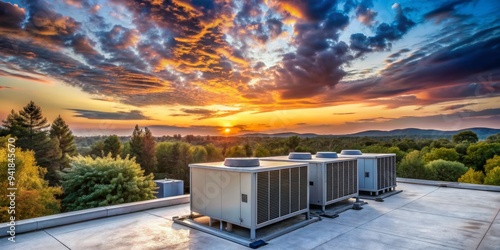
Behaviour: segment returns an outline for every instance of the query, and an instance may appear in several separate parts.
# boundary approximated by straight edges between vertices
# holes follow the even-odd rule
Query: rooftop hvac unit
[[[163,180],[157,180],[153,181],[156,183],[157,187],[159,187],[158,192],[156,195],[157,198],[161,198],[174,196],[183,195],[184,193],[184,182],[181,180],[165,179]]]
[[[228,228],[234,224],[250,229],[250,237],[253,241],[256,237],[256,229],[266,226],[303,213],[308,217],[309,210],[308,205],[308,175],[307,164],[301,163],[279,162],[261,162],[256,158],[228,158],[223,162],[190,164],[191,192],[191,211],[220,221],[228,223]]]
[[[340,201],[358,196],[358,169],[356,159],[348,158],[339,158],[335,152],[318,152],[314,157],[309,153],[303,153],[293,152],[286,156],[266,157],[260,159],[263,161],[279,161],[302,162],[307,162],[309,167],[309,203],[322,206],[322,210],[325,211],[325,206]]]
[[[364,191],[372,193],[375,192],[376,196],[381,192],[392,191],[396,186],[396,156],[392,153],[387,154],[371,153],[362,153],[358,150],[342,150],[339,156],[349,158],[357,158],[359,172],[358,170],[359,191]]]

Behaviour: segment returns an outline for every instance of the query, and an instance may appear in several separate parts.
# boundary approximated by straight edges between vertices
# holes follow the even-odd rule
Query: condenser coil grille
[[[261,224],[266,222],[307,208],[308,198],[308,170],[306,166],[300,167],[263,172],[257,172],[257,224]]]
[[[329,163],[326,166],[326,198],[327,202],[331,201],[347,196],[354,194],[357,194],[358,190],[357,180],[358,176],[357,171],[357,165],[355,160],[341,162]]]
[[[391,156],[387,157],[377,158],[377,170],[378,174],[377,179],[378,189],[383,189],[390,188],[396,186],[396,178],[395,174],[396,170],[396,160],[395,156]]]

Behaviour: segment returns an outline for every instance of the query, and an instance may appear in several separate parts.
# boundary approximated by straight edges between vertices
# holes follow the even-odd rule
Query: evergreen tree
[[[7,116],[6,120],[3,120],[2,123],[4,134],[8,135],[9,134],[14,137],[19,138],[26,134],[22,125],[22,119],[20,115],[13,110],[11,110],[11,113]]]
[[[61,117],[60,114],[54,121],[51,126],[50,131],[50,136],[52,139],[56,138],[59,142],[59,148],[61,152],[61,156],[56,160],[59,166],[59,170],[69,167],[69,156],[76,156],[76,148],[72,132],[69,127]]]
[[[55,170],[58,169],[58,163],[57,159],[61,157],[61,150],[58,148],[60,143],[57,138],[51,139],[47,133],[47,129],[49,126],[47,119],[43,116],[41,108],[31,101],[17,114],[12,110],[7,119],[2,122],[8,133],[17,138],[16,145],[21,148],[27,150],[34,150],[36,162],[39,166],[44,167],[48,170],[46,177],[52,186],[54,183]]]
[[[156,160],[155,150],[156,142],[150,130],[146,127],[145,130],[144,136],[142,139],[142,147],[141,161],[138,161],[138,162],[144,170],[145,170],[146,174],[152,173],[156,171],[157,159]]]
[[[92,145],[90,151],[90,155],[94,158],[99,157],[103,157],[105,156],[104,151],[104,141],[102,140],[100,140],[98,141]]]
[[[71,211],[90,208],[132,202],[153,199],[155,198],[154,194],[157,188],[153,180],[153,175],[144,175],[144,172],[137,163],[132,160],[127,158],[123,159],[119,156],[115,159],[108,156],[102,158],[99,157],[95,159],[79,156],[71,159],[71,170],[63,176],[64,180],[62,184],[66,196],[63,200],[63,205],[67,211]]]
[[[121,143],[117,135],[111,135],[104,140],[104,144],[103,149],[105,155],[111,154],[112,157],[115,158],[120,155],[122,147]]]
[[[143,162],[142,161],[142,143],[144,135],[143,131],[141,128],[140,130],[138,125],[136,125],[133,132],[130,142],[130,155],[131,157],[135,157],[137,163]]]

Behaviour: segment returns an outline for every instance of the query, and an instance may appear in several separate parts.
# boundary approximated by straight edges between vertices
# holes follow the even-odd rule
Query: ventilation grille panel
[[[307,172],[308,174],[308,168],[306,167],[300,167],[300,193],[299,197],[300,201],[300,210],[308,208],[308,202],[307,198],[308,192],[308,187],[307,182],[308,184],[308,177]]]
[[[308,208],[308,176],[307,174],[308,170],[306,166],[300,167],[290,168],[257,173],[257,224],[261,224],[274,219]]]
[[[269,205],[270,213],[270,219],[274,219],[279,217],[280,213],[279,199],[280,189],[280,175],[279,170],[273,170],[275,171],[270,171],[270,207]]]
[[[331,201],[347,196],[358,193],[357,174],[357,164],[356,160],[349,160],[342,162],[328,163],[326,166],[326,200],[327,202]]]
[[[299,169],[297,168],[292,168],[291,171],[291,211],[292,213],[298,211],[299,209]]]
[[[268,220],[269,220],[269,172],[261,172],[257,173],[257,183],[258,181],[257,190],[258,194],[257,199],[257,223],[259,224]]]
[[[290,169],[282,169],[284,170],[280,170],[281,178],[281,190],[280,195],[281,193],[280,202],[281,207],[280,210],[280,216],[282,216],[286,215],[290,213]]]
[[[378,172],[377,180],[378,190],[394,187],[396,186],[396,157],[395,156],[391,156],[387,157],[377,158],[377,174]]]

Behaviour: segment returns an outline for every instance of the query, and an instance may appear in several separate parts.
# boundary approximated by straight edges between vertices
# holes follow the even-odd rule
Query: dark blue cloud
[[[110,112],[105,112],[92,110],[74,109],[68,109],[75,112],[77,114],[73,116],[76,117],[81,117],[89,119],[108,120],[151,120],[151,118],[143,115],[141,111],[137,110],[126,111]]]
[[[396,12],[396,16],[393,22],[389,24],[387,23],[382,23],[378,25],[375,29],[375,35],[369,37],[361,33],[355,33],[350,36],[350,45],[351,49],[357,52],[357,56],[360,56],[368,52],[375,51],[381,51],[385,50],[390,49],[392,45],[391,42],[401,39],[416,23],[407,17],[405,15],[400,5],[399,4],[395,4],[394,8]]]
[[[424,18],[428,20],[432,19],[439,23],[447,19],[452,18],[459,18],[463,16],[463,15],[458,14],[456,7],[462,5],[472,2],[472,0],[457,0],[455,1],[450,1],[433,10],[428,12],[424,14]]]
[[[21,23],[24,21],[25,17],[25,11],[21,8],[19,6],[13,5],[13,4],[0,1],[0,27],[8,29],[16,30],[21,29]]]

